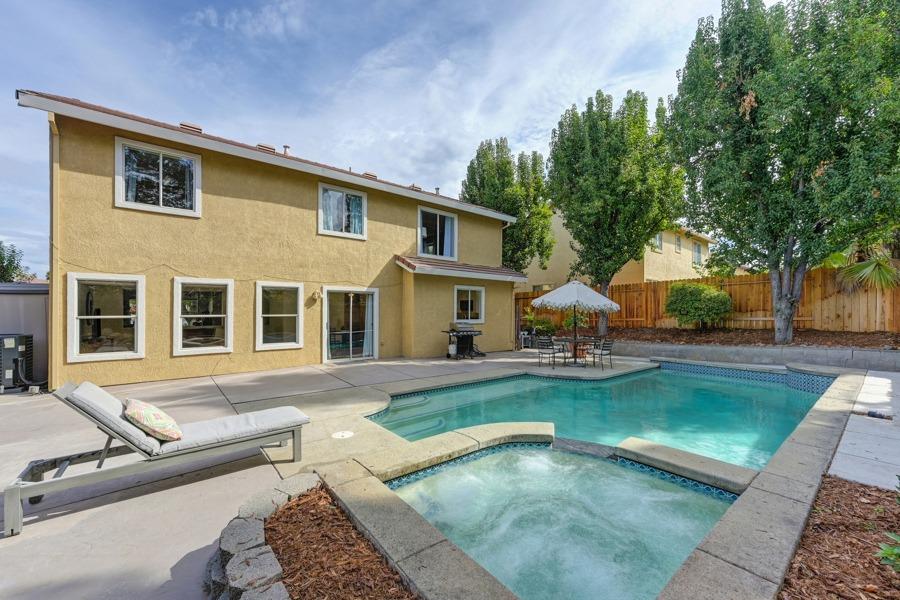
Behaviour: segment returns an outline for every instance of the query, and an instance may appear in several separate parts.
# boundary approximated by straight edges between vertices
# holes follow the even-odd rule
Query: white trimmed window
[[[680,235],[676,235],[675,238],[675,252],[677,253],[681,253],[682,249],[682,239]]]
[[[211,279],[176,277],[174,281],[174,293],[173,354],[177,356],[200,354],[231,353],[233,348],[233,279]]]
[[[324,184],[319,184],[318,225],[318,233],[363,240],[367,239],[367,193]]]
[[[693,265],[702,265],[703,260],[702,255],[702,245],[698,242],[693,242]]]
[[[201,217],[201,157],[198,155],[117,137],[115,141],[115,206],[183,216]]]
[[[463,286],[459,285],[454,287],[454,321],[458,323],[484,323],[485,291],[485,287],[471,286]]]
[[[269,282],[256,282],[256,350],[298,349],[303,347],[303,283]]]
[[[662,252],[663,236],[662,232],[655,235],[651,240],[651,249],[657,252]]]
[[[457,219],[455,214],[429,208],[419,207],[418,216],[418,254],[422,256],[450,260],[457,260]]]
[[[68,329],[68,362],[79,362],[136,359],[144,358],[145,326],[145,279],[143,275],[130,275],[83,273],[67,273]]]

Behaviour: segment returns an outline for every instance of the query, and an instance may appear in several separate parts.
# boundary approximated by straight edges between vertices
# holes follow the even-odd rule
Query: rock
[[[204,582],[204,590],[210,598],[218,598],[225,590],[227,586],[227,582],[223,565],[221,558],[221,554],[217,549],[207,563],[206,574]]]
[[[261,519],[267,518],[276,510],[290,499],[289,495],[283,491],[276,489],[270,489],[251,496],[248,500],[241,505],[238,512],[238,517]]]
[[[275,489],[285,493],[292,500],[304,494],[318,485],[322,481],[316,473],[300,473],[300,474],[287,478],[283,480],[275,486]]]
[[[280,565],[270,546],[263,546],[242,551],[235,554],[227,564],[225,570],[229,589],[232,598],[241,598],[242,593],[255,589],[262,589],[280,581],[283,573]]]
[[[279,581],[265,588],[257,588],[245,591],[239,600],[291,600],[284,583]]]
[[[236,517],[226,526],[221,535],[219,542],[221,560],[222,564],[227,564],[232,557],[242,551],[265,545],[265,537],[262,519]]]

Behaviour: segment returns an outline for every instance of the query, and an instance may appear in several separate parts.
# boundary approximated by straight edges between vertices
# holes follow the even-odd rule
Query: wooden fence
[[[794,320],[794,328],[833,331],[866,332],[886,331],[900,333],[900,288],[886,291],[862,288],[849,293],[837,282],[835,271],[830,269],[815,269],[806,275],[801,302]],[[683,280],[711,284],[727,292],[733,300],[733,311],[722,324],[729,328],[756,329],[774,329],[769,275],[762,274],[737,276],[729,278],[707,278]],[[621,311],[610,314],[610,326],[635,328],[646,327],[669,328],[678,326],[664,311],[669,288],[674,281],[610,285],[608,296],[620,305]],[[517,323],[532,300],[547,292],[516,292]],[[567,314],[558,311],[538,310],[535,316],[550,319],[556,326],[561,326]],[[596,326],[596,315],[591,317],[591,327]]]

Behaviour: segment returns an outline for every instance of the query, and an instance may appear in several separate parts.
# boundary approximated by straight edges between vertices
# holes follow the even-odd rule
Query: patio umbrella
[[[573,331],[574,339],[573,352],[577,342],[577,310],[581,309],[590,312],[617,312],[621,309],[619,305],[576,279],[531,301],[534,308],[547,308],[559,310],[573,309]]]

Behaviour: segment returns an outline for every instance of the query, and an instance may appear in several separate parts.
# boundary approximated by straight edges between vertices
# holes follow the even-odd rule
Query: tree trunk
[[[805,265],[801,264],[794,269],[786,267],[781,270],[771,270],[770,275],[775,336],[775,344],[788,344],[792,341],[793,331],[793,319],[800,301],[806,269]]]
[[[598,318],[598,335],[605,338],[608,334],[608,322],[609,318],[607,312],[601,311]],[[600,293],[605,296],[607,295],[609,287],[609,281],[605,282],[600,282],[599,286]]]

